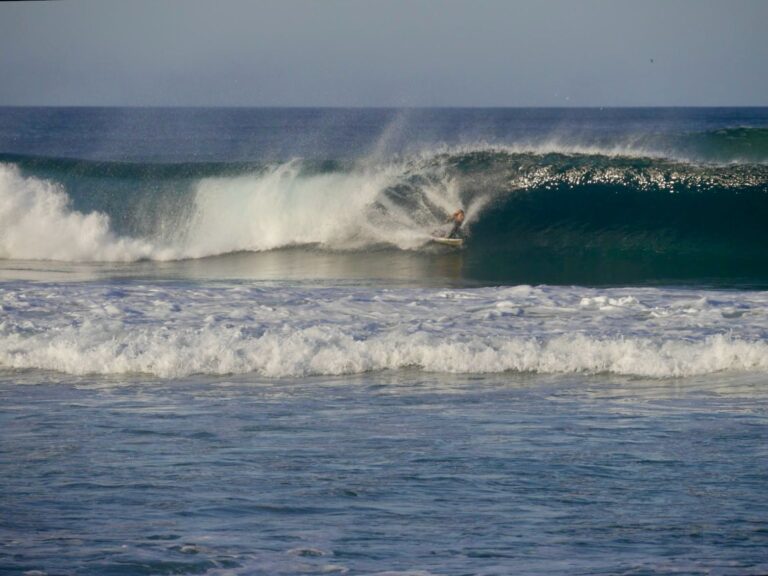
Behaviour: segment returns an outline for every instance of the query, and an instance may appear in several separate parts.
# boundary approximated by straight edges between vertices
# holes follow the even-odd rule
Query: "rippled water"
[[[32,372],[1,374],[0,387],[3,398],[0,473],[2,477],[0,573],[15,574],[35,570],[49,574],[279,574],[368,573],[459,574],[623,573],[640,574],[754,574],[768,571],[768,506],[764,496],[768,478],[768,397],[765,376],[722,376],[661,381],[622,377],[538,376],[528,375],[438,376],[409,371],[298,380],[223,379],[143,380],[128,384],[108,379],[78,378]]]

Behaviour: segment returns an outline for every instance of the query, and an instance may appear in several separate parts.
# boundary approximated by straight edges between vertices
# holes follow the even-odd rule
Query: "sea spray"
[[[300,162],[289,162],[256,175],[246,175],[233,178],[205,178],[196,185],[194,200],[195,208],[187,232],[183,250],[186,256],[196,257],[245,250],[259,251],[298,245],[317,245],[328,248],[345,249],[364,248],[372,244],[391,244],[405,249],[423,245],[425,234],[418,229],[417,216],[397,213],[397,207],[391,204],[384,206],[383,192],[398,176],[385,169],[348,173],[302,174]],[[381,211],[388,211],[388,218],[377,217]]]
[[[137,239],[116,237],[112,232],[108,215],[98,212],[84,214],[72,208],[70,199],[62,187],[52,182],[31,177],[23,177],[15,166],[0,164],[0,258],[15,259],[36,259],[78,261],[106,260],[111,261],[130,261],[146,258],[159,258],[168,257],[168,251],[157,251],[151,243]]]

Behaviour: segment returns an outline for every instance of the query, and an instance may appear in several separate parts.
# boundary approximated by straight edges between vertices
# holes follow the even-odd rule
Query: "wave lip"
[[[522,286],[506,289],[369,291],[342,289],[260,289],[243,287],[183,289],[152,287],[21,285],[0,292],[3,318],[0,322],[0,367],[19,369],[43,369],[75,374],[147,373],[162,377],[180,377],[196,374],[255,374],[266,377],[333,375],[406,368],[437,372],[466,373],[532,372],[545,373],[607,373],[658,378],[683,377],[725,371],[768,371],[768,293],[698,293],[653,289],[627,289],[597,290]]]

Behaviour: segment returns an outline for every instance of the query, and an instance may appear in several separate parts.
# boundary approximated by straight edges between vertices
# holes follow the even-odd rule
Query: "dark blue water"
[[[691,379],[672,382],[609,378],[437,377],[403,373],[296,381],[197,380],[183,384],[146,380],[128,384],[53,378],[26,384],[30,376],[3,375],[2,508],[0,571],[9,575],[35,569],[50,574],[319,574],[323,573],[482,574],[756,574],[768,571],[768,508],[764,496],[768,475],[767,397],[764,378]]]
[[[201,162],[282,161],[296,157],[327,160],[393,153],[406,153],[445,145],[508,144],[534,145],[555,142],[571,146],[597,147],[647,147],[673,155],[686,155],[712,161],[745,160],[768,161],[768,108],[624,108],[418,109],[169,108],[0,108],[0,152],[51,157],[140,162]]]

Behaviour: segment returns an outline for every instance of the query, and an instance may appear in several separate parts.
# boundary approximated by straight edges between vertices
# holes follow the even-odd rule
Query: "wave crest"
[[[768,165],[700,166],[656,159],[586,154],[547,154],[482,147],[343,166],[314,164],[299,160],[258,168],[254,166],[211,176],[207,170],[164,176],[164,193],[150,177],[158,170],[151,167],[125,191],[126,171],[113,172],[114,166],[90,166],[87,180],[61,173],[71,190],[13,165],[0,164],[0,258],[94,261],[166,260],[203,257],[241,251],[260,251],[307,245],[334,250],[362,250],[387,246],[405,250],[421,250],[453,210],[462,206],[469,215],[464,230],[471,235],[469,250],[502,252],[543,246],[568,251],[590,246],[611,251],[628,248],[667,254],[701,245],[709,252],[735,250],[741,255],[755,252],[752,247],[767,239],[762,217],[768,207]],[[157,201],[162,194],[170,195],[173,201]]]

